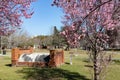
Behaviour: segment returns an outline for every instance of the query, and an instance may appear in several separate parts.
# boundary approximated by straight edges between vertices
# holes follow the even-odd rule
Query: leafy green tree
[[[59,46],[60,40],[59,41],[60,38],[59,32],[56,26],[54,26],[53,35],[52,45],[56,48],[58,46],[59,48],[60,44]]]
[[[57,48],[64,48],[62,47],[68,48],[69,47],[69,43],[68,45],[66,38],[65,40],[65,37],[60,34],[62,30],[63,32],[64,28],[65,27],[61,27],[61,29],[59,31],[55,25],[54,27],[53,32],[53,36],[52,34],[53,37],[52,44],[55,48],[59,47]]]

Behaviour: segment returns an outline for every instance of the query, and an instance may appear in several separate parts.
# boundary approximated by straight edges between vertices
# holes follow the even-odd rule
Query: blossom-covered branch
[[[0,35],[6,35],[11,33],[15,31],[13,30],[15,30],[20,27],[20,26],[22,22],[21,18],[24,17],[26,18],[30,18],[32,16],[33,12],[33,11],[30,10],[30,7],[31,3],[35,1],[36,0],[0,0]]]

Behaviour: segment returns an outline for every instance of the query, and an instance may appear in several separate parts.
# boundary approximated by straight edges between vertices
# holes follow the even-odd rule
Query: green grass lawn
[[[57,67],[59,68],[41,68],[25,67],[11,67],[11,59],[9,55],[12,53],[7,53],[8,56],[0,56],[0,80],[91,80],[91,66],[88,65],[91,64],[86,61],[88,58],[87,53],[86,55],[85,51],[80,50],[78,56],[74,56],[72,61],[73,63],[71,66],[69,63],[70,61],[68,51],[65,51],[65,64],[62,64],[64,65]],[[115,53],[113,57],[115,59],[112,63],[108,68],[108,72],[107,76],[105,80],[120,80],[120,56],[119,52],[117,53]],[[43,53],[46,50],[42,50]],[[38,50],[37,51],[38,53]]]

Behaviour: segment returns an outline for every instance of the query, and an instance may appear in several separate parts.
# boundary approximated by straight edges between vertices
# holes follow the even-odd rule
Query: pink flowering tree
[[[104,75],[105,69],[111,60],[111,55],[106,55],[104,51],[104,49],[106,45],[114,34],[112,35],[108,35],[107,33],[108,29],[110,31],[114,31],[112,30],[116,29],[116,26],[120,25],[119,21],[120,19],[120,1],[118,0],[54,0],[53,5],[55,5],[58,7],[62,8],[65,14],[63,22],[65,24],[66,28],[67,29],[60,33],[65,36],[69,44],[73,46],[76,46],[79,42],[82,39],[86,40],[89,45],[90,45],[90,49],[91,51],[89,52],[90,56],[90,59],[93,63],[93,80],[103,80],[105,76]]]
[[[19,29],[22,22],[21,18],[23,17],[28,18],[30,18],[33,13],[30,9],[30,4],[34,1],[36,0],[0,0],[0,36],[4,35],[8,35],[12,33],[17,29]]]

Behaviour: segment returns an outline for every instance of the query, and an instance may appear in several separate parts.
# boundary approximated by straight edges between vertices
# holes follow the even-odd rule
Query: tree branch
[[[93,12],[100,7],[105,4],[113,0],[109,0],[107,1],[103,3],[102,3],[93,9],[89,14],[85,16],[83,20],[85,19],[93,13],[91,12]]]

